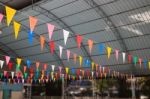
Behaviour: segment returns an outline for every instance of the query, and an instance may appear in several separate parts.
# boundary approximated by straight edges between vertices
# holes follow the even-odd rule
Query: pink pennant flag
[[[8,75],[7,74],[7,71],[4,71],[4,76]]]
[[[5,56],[6,62],[6,64],[7,66],[10,60],[10,57],[9,56]]]
[[[141,57],[140,59],[139,57],[139,62],[141,68],[142,61]]]
[[[3,14],[0,13],[0,24],[3,18]]]
[[[115,55],[117,62],[118,60],[119,54],[119,50],[115,49]]]
[[[32,16],[29,16],[30,28],[31,32],[33,32],[38,20],[38,19]]]
[[[88,44],[90,53],[90,55],[93,47],[93,42],[90,38],[88,41]]]
[[[70,56],[70,50],[67,50],[67,58],[69,62]]]
[[[61,75],[62,68],[63,67],[59,66],[59,72]]]
[[[48,30],[49,34],[49,40],[51,40],[55,26],[49,23],[47,23]]]

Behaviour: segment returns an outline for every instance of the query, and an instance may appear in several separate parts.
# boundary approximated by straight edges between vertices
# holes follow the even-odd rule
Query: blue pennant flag
[[[28,31],[28,38],[31,45],[33,41],[34,32],[33,32],[29,30]]]
[[[103,54],[104,47],[105,47],[103,43],[99,44],[99,53],[100,55]]]
[[[148,61],[147,60],[143,60],[144,68],[147,68],[147,63]]]
[[[27,60],[27,66],[29,69],[31,64],[30,60]]]
[[[73,67],[71,70],[73,75],[75,75],[75,69]]]

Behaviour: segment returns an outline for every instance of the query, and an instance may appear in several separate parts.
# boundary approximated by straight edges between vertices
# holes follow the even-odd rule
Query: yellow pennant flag
[[[17,65],[20,66],[22,59],[21,58],[17,58]]]
[[[148,66],[150,70],[150,62],[148,62]]]
[[[5,6],[6,14],[7,26],[9,26],[16,12],[16,10],[7,6]]]
[[[109,60],[110,57],[110,53],[111,55],[112,48],[108,47],[107,48],[107,52],[108,56],[107,54]]]
[[[15,21],[14,22],[14,29],[15,35],[15,39],[17,39],[20,28],[21,24]]]
[[[94,70],[94,62],[92,62],[91,65],[92,66],[92,70]]]
[[[67,67],[64,69],[66,70],[66,74],[68,74],[69,70],[69,68]]]
[[[79,56],[79,61],[80,67],[82,64],[82,60],[83,60],[82,56]]]

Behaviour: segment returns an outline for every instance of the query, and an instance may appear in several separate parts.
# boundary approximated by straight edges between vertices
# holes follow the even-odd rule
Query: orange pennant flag
[[[25,65],[24,68],[24,74],[26,71],[27,67]]]
[[[33,32],[38,20],[38,19],[32,16],[29,16],[30,28],[31,32]]]
[[[91,65],[92,66],[92,70],[94,70],[94,62],[92,62]]]
[[[108,56],[107,54],[109,60],[110,57],[110,53],[111,55],[112,48],[108,47],[107,48],[107,52]]]
[[[43,51],[44,46],[45,42],[45,37],[44,36],[40,36],[40,40],[41,50]]]
[[[9,26],[16,12],[16,10],[7,6],[5,6],[6,12],[6,14],[7,26]]]
[[[88,44],[90,53],[90,55],[93,47],[93,42],[90,38],[88,41]]]
[[[75,53],[73,54],[74,58],[74,63],[76,63],[77,58],[77,54]]]

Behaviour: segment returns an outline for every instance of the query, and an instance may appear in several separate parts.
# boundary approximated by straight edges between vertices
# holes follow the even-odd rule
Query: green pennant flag
[[[133,59],[134,65],[136,65],[138,58],[134,56]]]
[[[24,73],[24,77],[26,80],[27,76],[27,73]]]

